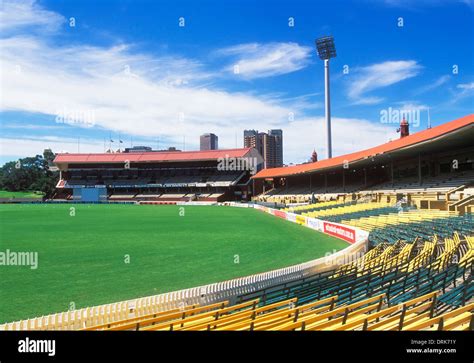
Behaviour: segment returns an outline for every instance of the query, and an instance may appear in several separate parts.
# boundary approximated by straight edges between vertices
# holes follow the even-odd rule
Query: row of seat
[[[460,215],[457,211],[424,210],[410,209],[406,210],[387,203],[372,202],[364,203],[351,203],[347,204],[335,202],[326,202],[288,208],[284,210],[300,214],[306,216],[354,226],[370,232],[369,239],[372,246],[383,242],[394,243],[400,239],[412,241],[417,237],[428,239],[436,234],[442,239],[451,236],[455,229],[466,235],[472,233],[474,222],[471,214]]]
[[[402,193],[407,194],[434,193],[440,194],[445,193],[460,186],[472,184],[474,176],[474,171],[468,171],[442,174],[435,177],[424,177],[421,184],[418,176],[407,177],[397,180],[380,183],[370,186],[364,185],[363,181],[349,183],[344,186],[338,183],[326,186],[322,185],[314,185],[311,187],[307,184],[288,186],[273,189],[255,198],[256,200],[264,202],[291,203],[302,203],[309,202],[314,196],[322,200],[329,198],[336,198],[340,195],[356,193],[360,195],[389,194],[398,194]]]
[[[370,203],[351,204],[349,205],[335,206],[332,208],[301,213],[305,216],[327,220],[330,218],[338,216],[342,217],[350,215],[354,213],[367,212],[373,210],[381,211],[379,213],[387,213],[391,211],[396,211],[397,209],[391,205],[387,203],[379,202],[368,202]]]
[[[456,229],[463,234],[468,234],[472,233],[474,222],[471,214],[460,215],[456,212],[440,211],[418,210],[411,210],[411,211],[400,213],[395,213],[351,219],[344,219],[339,222],[369,231],[369,240],[372,245],[385,242],[393,243],[399,239],[412,240],[417,237],[428,239],[435,234],[442,238],[450,237]]]
[[[431,292],[396,305],[388,306],[385,294],[375,295],[356,302],[339,304],[338,295],[299,305],[294,298],[260,307],[257,299],[230,306],[227,301],[220,303],[203,306],[191,306],[178,311],[169,311],[136,319],[116,322],[111,324],[94,326],[84,330],[105,330],[182,331],[224,331],[229,330],[236,331],[263,330],[267,331],[312,330],[473,330],[473,320],[474,302],[441,314],[436,314],[435,306],[439,292]]]
[[[300,214],[303,212],[307,212],[332,208],[339,206],[348,205],[349,203],[345,203],[337,201],[328,201],[324,202],[312,203],[298,206],[290,207],[282,209],[283,211]]]
[[[459,303],[463,303],[472,297],[470,276],[472,268],[472,254],[462,247],[464,243],[452,246],[449,241],[444,243],[446,251],[436,254],[435,242],[418,240],[412,245],[401,242],[395,245],[386,244],[377,246],[366,254],[362,259],[344,266],[336,270],[315,275],[292,283],[288,283],[241,296],[240,301],[253,298],[260,297],[264,303],[271,303],[292,297],[296,297],[301,301],[309,301],[337,294],[344,300],[353,301],[378,291],[386,293],[390,297],[390,301],[402,301],[409,295],[417,296],[422,292],[428,292],[437,289],[446,290],[452,284],[459,284],[458,278],[464,279],[462,283],[466,292]],[[457,259],[446,259],[448,253],[452,256],[456,253]]]

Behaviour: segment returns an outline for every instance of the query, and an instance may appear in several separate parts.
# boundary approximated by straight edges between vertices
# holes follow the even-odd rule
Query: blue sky
[[[326,155],[325,147],[323,63],[316,57],[313,39],[328,34],[334,35],[338,56],[331,61],[331,80],[333,127],[333,154],[338,155],[376,145],[397,137],[395,123],[388,123],[380,116],[387,110],[408,112],[413,133],[427,128],[428,108],[433,126],[473,113],[474,95],[474,2],[453,0],[265,1],[105,1],[18,1],[2,0],[0,13],[1,117],[0,163],[36,153],[49,146],[56,152],[103,152],[111,134],[117,148],[119,134],[124,146],[145,145],[162,148],[172,146],[192,151],[199,147],[199,134],[212,131],[218,135],[220,148],[242,147],[242,131],[248,127],[264,131],[270,128],[282,128],[284,132],[284,158],[286,163],[298,163],[308,160],[314,148],[322,158]]]

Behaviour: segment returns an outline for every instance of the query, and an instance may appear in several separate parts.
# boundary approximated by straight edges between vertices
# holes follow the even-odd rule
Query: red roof
[[[216,160],[219,158],[234,157],[244,157],[252,148],[242,148],[240,149],[236,149],[201,151],[193,151],[181,152],[177,151],[169,152],[143,152],[121,153],[105,153],[87,154],[69,153],[57,154],[53,163],[122,163],[127,161],[132,162],[163,162],[186,161],[193,161]]]
[[[327,168],[338,166],[342,166],[344,162],[352,162],[401,149],[410,146],[430,140],[441,136],[474,123],[474,113],[461,118],[435,127],[412,134],[403,138],[397,139],[381,145],[361,151],[315,162],[286,167],[272,168],[262,170],[251,178],[257,179],[287,176],[316,171]]]

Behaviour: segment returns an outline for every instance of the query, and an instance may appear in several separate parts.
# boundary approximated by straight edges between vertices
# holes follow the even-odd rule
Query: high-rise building
[[[269,153],[268,167],[279,167],[283,166],[283,134],[281,129],[273,129],[268,131],[268,136],[270,139],[269,146],[271,149]]]
[[[258,150],[258,151],[262,156],[264,160],[263,164],[265,168],[271,168],[278,167],[283,165],[283,141],[282,130],[269,130],[268,133],[260,132],[253,130],[244,130],[244,147],[252,147]]]
[[[211,133],[207,133],[200,136],[200,149],[201,151],[208,150],[217,150],[218,148],[218,138],[215,134]]]
[[[251,147],[257,149],[262,156],[263,156],[263,133],[259,133],[258,131],[254,130],[244,130],[244,147],[248,148]]]

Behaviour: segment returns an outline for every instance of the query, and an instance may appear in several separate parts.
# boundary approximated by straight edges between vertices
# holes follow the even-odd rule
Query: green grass
[[[36,198],[41,199],[43,195],[42,193],[38,192],[14,192],[10,191],[0,190],[0,198]]]
[[[243,208],[188,206],[184,207],[184,216],[179,216],[180,206],[96,205],[67,204],[11,205],[0,205],[0,251],[38,252],[38,269],[32,269],[28,266],[0,266],[0,322],[29,318],[68,310],[73,303],[76,308],[108,303],[221,281],[300,263],[323,256],[327,252],[344,248],[348,245],[340,240],[256,210]],[[126,255],[130,256],[130,263],[125,263]],[[75,216],[71,216],[71,208],[75,208]],[[234,263],[237,254],[240,263]]]

